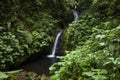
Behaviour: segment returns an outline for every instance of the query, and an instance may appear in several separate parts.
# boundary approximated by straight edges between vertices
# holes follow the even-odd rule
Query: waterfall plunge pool
[[[20,69],[22,69],[26,71],[31,71],[36,73],[40,75],[44,74],[48,76],[50,76],[50,73],[49,68],[53,63],[58,62],[58,58],[57,60],[55,55],[58,54],[56,55],[61,55],[57,53],[61,53],[60,50],[61,52],[60,47],[60,45],[58,44],[60,40],[60,37],[62,33],[62,29],[61,32],[60,30],[56,36],[56,40],[55,38],[53,49],[52,50],[52,54],[46,56],[46,55],[39,57],[40,58],[36,60],[31,62],[27,63],[20,67]]]
[[[59,60],[55,58],[57,57],[48,58],[48,57],[44,55],[43,57],[42,55],[39,59],[29,62],[28,62],[20,66],[19,69],[22,69],[29,72],[30,71],[34,72],[40,75],[45,74],[46,76],[50,76],[50,74],[49,67],[54,63],[58,62]]]

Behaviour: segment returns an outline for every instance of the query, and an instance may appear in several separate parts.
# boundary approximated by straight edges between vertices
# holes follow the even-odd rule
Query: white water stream
[[[79,16],[79,12],[76,10],[77,6],[75,6],[73,10],[72,8],[73,15],[74,17],[74,21],[76,21],[77,20]]]
[[[52,51],[52,54],[51,55],[47,55],[47,57],[51,57],[49,58],[55,57],[56,50],[58,42],[59,39],[62,33],[62,31],[61,31],[57,34],[54,44]]]

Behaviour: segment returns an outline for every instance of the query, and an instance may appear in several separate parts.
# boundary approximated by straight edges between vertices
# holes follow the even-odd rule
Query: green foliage
[[[51,43],[53,39],[53,32],[52,28],[54,23],[55,23],[53,19],[47,14],[46,15],[42,15],[41,20],[35,21],[31,20],[33,19],[28,19],[32,25],[30,27],[32,28],[26,28],[24,24],[20,20],[20,24],[19,22],[14,23],[14,25],[12,25],[12,22],[7,23],[7,26],[5,27],[1,27],[0,42],[0,69],[2,69],[6,68],[11,65],[15,64],[16,62],[20,63],[27,57],[34,53],[42,51],[43,47],[48,47]],[[50,19],[49,21],[46,19]],[[20,60],[21,58],[21,62]]]
[[[119,80],[120,78],[120,54],[120,25],[119,20],[120,22],[120,16],[118,13],[120,10],[119,8],[118,10],[119,5],[119,1],[117,0],[108,1],[108,0],[103,1],[99,0],[92,0],[92,2],[89,8],[80,15],[78,20],[75,23],[75,21],[71,24],[69,24],[69,27],[65,30],[64,35],[64,40],[63,45],[64,43],[64,48],[66,55],[61,57],[60,58],[61,62],[55,63],[50,69],[52,74],[54,74],[51,78],[51,80]],[[114,6],[114,10],[113,8]]]
[[[8,78],[10,77],[8,76],[21,72],[23,70],[14,70],[14,71],[2,72],[0,72],[0,80],[4,80]],[[15,80],[15,79],[14,78],[14,80]]]
[[[116,0],[110,1],[106,0],[106,1],[97,0],[93,0],[89,7],[80,14],[79,19],[75,22],[74,20],[73,23],[69,24],[68,28],[65,30],[64,35],[64,40],[63,42],[65,51],[66,50],[71,50],[75,49],[77,45],[81,45],[82,46],[87,39],[88,41],[88,39],[93,32],[94,32],[92,28],[97,27],[99,27],[101,29],[111,29],[117,26],[119,22],[120,18],[118,13],[120,10],[117,8],[119,8],[119,4],[117,3],[120,3]],[[80,3],[83,1],[78,2]],[[83,2],[85,3],[84,0]],[[114,9],[112,8],[115,7]],[[102,10],[101,8],[102,6]]]
[[[64,28],[68,23],[72,21],[72,19],[71,15],[72,15],[71,11],[71,7],[74,7],[75,4],[79,4],[73,0],[61,0],[63,1],[55,0],[14,0],[3,0],[1,1],[0,2],[0,20],[1,18],[0,25],[0,33],[1,31],[0,38],[0,69],[4,69],[16,63],[19,63],[15,65],[15,66],[22,62],[29,56],[37,52],[44,52],[43,50],[46,48],[51,49],[51,47],[50,45],[53,41],[53,37],[55,29],[62,28]],[[84,0],[83,1],[84,3]]]
[[[8,78],[8,75],[4,74],[5,73],[0,72],[0,79]]]
[[[69,24],[69,26],[66,30],[64,36],[64,43],[63,41],[65,50],[71,50],[75,48],[76,48],[77,45],[83,45],[85,41],[90,37],[88,36],[92,34],[92,27],[98,24],[97,22],[96,24],[97,19],[94,17],[93,16],[93,15],[86,13],[82,16],[80,16],[80,20],[77,21],[72,23],[73,24]]]
[[[20,64],[22,62],[28,57],[38,52],[44,52],[48,49],[52,49],[50,45],[53,41],[54,30],[53,29],[55,25],[56,25],[58,21],[54,19],[50,12],[40,8],[40,5],[37,5],[35,2],[37,1],[28,1],[18,0],[14,0],[8,1],[10,0],[3,0],[5,1],[0,1],[0,18],[2,18],[0,22],[0,70],[2,70],[8,68],[13,65],[16,66]],[[42,6],[45,5],[44,1],[40,1],[42,4],[43,2]],[[46,48],[45,50],[43,49]]]
[[[61,80],[66,80],[64,79],[71,80],[84,80],[82,79],[89,80],[119,80],[119,76],[120,72],[119,73],[120,67],[120,54],[119,56],[120,50],[120,26],[117,26],[117,27],[110,30],[104,30],[98,29],[98,31],[92,35],[90,39],[86,41],[84,45],[80,48],[79,47],[74,51],[69,51],[66,53],[70,53],[65,56],[61,57],[61,62],[59,62],[55,64],[50,68],[53,73],[57,66],[61,66],[60,67],[58,71],[55,71],[55,75],[53,76],[51,80],[56,80],[54,79]]]
[[[63,0],[61,1],[55,0],[16,0],[4,0],[0,1],[0,17],[1,21],[0,22],[0,33],[1,31],[0,38],[0,69],[4,69],[8,67],[9,66],[13,65],[16,63],[20,63],[24,61],[27,57],[37,52],[44,52],[43,49],[46,48],[51,49],[51,47],[50,45],[53,41],[53,37],[55,29],[60,28],[64,28],[68,23],[72,21],[72,18],[71,7],[74,7],[75,4],[79,4],[73,0]],[[85,0],[83,0],[84,3]]]

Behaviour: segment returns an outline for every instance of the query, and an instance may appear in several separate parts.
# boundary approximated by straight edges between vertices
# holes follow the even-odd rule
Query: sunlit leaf
[[[0,72],[0,79],[7,78],[8,78],[8,75],[2,72]]]

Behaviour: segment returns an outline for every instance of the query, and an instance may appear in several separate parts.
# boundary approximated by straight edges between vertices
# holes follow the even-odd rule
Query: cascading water
[[[30,62],[20,66],[19,69],[23,69],[27,71],[32,71],[37,73],[38,74],[42,75],[43,74],[47,74],[45,75],[50,76],[50,74],[49,67],[54,63],[59,61],[60,60],[56,59],[55,54],[58,46],[59,40],[60,37],[63,31],[61,29],[60,33],[59,31],[56,37],[52,51],[52,54],[50,55],[45,56],[47,55],[44,56],[44,55],[37,59],[38,60],[30,61]],[[79,13],[76,9],[77,6],[75,6],[73,10],[72,8],[72,10],[74,17],[74,21],[77,21],[79,14]]]
[[[56,50],[58,42],[59,39],[62,33],[62,31],[61,31],[57,34],[54,44],[52,51],[52,53],[53,54],[46,56],[50,58],[55,57]]]
[[[73,10],[72,8],[72,10],[74,17],[74,21],[76,21],[77,20],[79,16],[79,12],[76,10],[77,6],[75,6]]]
[[[59,31],[56,37],[52,51],[52,54],[51,55],[47,55],[47,58],[45,54],[45,56],[43,56],[37,60],[31,62],[23,65],[19,67],[21,68],[19,69],[23,69],[27,71],[32,71],[42,75],[43,74],[45,74],[49,76],[50,75],[49,72],[49,67],[54,63],[58,61],[55,56],[56,50],[58,46],[57,47],[59,40],[59,39],[63,31],[61,29],[60,33]],[[72,11],[74,16],[74,21],[76,21],[78,19],[79,13],[76,9],[76,5],[75,7]]]
[[[52,51],[52,54],[47,56],[46,58],[46,54],[44,57],[44,55],[42,56],[37,60],[31,62],[23,65],[23,66],[20,67],[20,69],[23,69],[27,71],[32,71],[42,75],[43,74],[45,74],[49,76],[50,74],[49,75],[50,71],[49,73],[49,67],[54,63],[58,61],[58,59],[56,59],[55,55],[57,47],[59,40],[60,37],[63,31],[61,29],[60,33],[59,31],[56,37]]]

